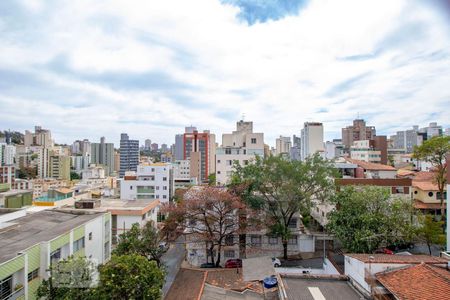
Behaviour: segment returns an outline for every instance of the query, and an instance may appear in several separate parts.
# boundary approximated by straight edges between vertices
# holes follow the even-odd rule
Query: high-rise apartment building
[[[229,182],[233,169],[233,164],[236,162],[243,166],[251,162],[257,156],[264,157],[264,133],[253,133],[253,122],[245,122],[241,120],[236,123],[236,131],[234,131],[230,134],[222,134],[222,146],[216,150],[216,183],[219,185],[223,185]]]
[[[304,127],[301,131],[301,159],[304,160],[308,157],[317,153],[324,154],[324,135],[323,124],[319,122],[305,122]]]
[[[15,163],[16,151],[16,147],[13,145],[9,145],[5,143],[0,143],[0,166],[14,165]]]
[[[146,139],[144,143],[144,150],[146,151],[150,151],[151,149],[151,144],[152,144],[150,139]]]
[[[373,146],[373,140],[363,140],[361,141],[354,141],[350,151],[351,157],[353,159],[369,162],[374,163],[380,163],[381,161],[381,151],[376,150]]]
[[[191,131],[192,127],[186,128],[187,129],[183,137],[183,160],[189,159],[191,160],[191,164],[200,166],[199,171],[199,182],[207,182],[209,174],[215,173],[215,160],[216,150],[215,139],[215,135],[209,132],[209,130],[205,130],[201,133],[196,130]],[[196,169],[194,166],[191,166],[191,172]]]
[[[397,131],[395,135],[391,136],[392,144],[392,145],[394,149],[398,149],[405,150],[406,153],[412,153],[413,150],[415,146],[418,146],[422,144],[423,140],[423,135],[419,133],[419,126],[416,125],[411,129],[403,131]]]
[[[125,133],[121,133],[120,148],[120,177],[124,176],[126,171],[136,171],[139,163],[139,140],[130,140],[128,135]]]
[[[371,140],[376,134],[376,130],[374,126],[366,126],[366,122],[362,119],[356,119],[353,121],[353,125],[342,128],[342,143],[347,152],[353,144],[354,141],[367,140]]]
[[[115,158],[114,143],[105,143],[105,138],[101,136],[100,143],[91,143],[91,156],[90,163],[98,165],[102,165],[105,169],[106,174],[109,176],[115,172]]]
[[[173,153],[175,161],[179,160],[183,160],[184,156],[183,151],[184,146],[183,142],[184,140],[184,135],[182,134],[177,134],[175,137],[175,142],[174,151]]]
[[[286,137],[280,136],[280,137],[276,139],[276,147],[275,154],[278,155],[290,155],[291,147],[292,146],[290,137]]]
[[[46,129],[42,129],[42,127],[40,126],[35,126],[35,132],[33,133],[27,130],[25,131],[24,140],[24,144],[26,147],[33,146],[42,146],[46,148],[51,147],[54,145],[51,136],[51,131]]]
[[[70,180],[70,166],[71,160],[69,156],[67,156],[57,155],[52,153],[49,157],[49,177],[56,179],[65,180]]]

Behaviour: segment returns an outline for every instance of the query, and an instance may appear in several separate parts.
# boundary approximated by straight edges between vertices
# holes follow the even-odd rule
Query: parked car
[[[379,254],[386,254],[393,255],[394,253],[393,251],[387,248],[381,248],[374,251],[376,252],[374,253]]]
[[[215,268],[215,264],[213,263],[204,263],[200,265],[200,268]]]
[[[401,243],[399,244],[395,244],[387,246],[386,248],[392,251],[396,252],[405,250],[409,250],[414,248],[414,244],[412,243]]]
[[[225,264],[225,268],[242,268],[242,260],[240,259],[228,259]]]
[[[272,259],[273,266],[276,267],[280,267],[281,265],[281,263],[279,259],[274,257]]]

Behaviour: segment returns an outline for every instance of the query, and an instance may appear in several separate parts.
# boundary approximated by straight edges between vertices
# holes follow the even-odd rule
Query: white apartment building
[[[217,185],[223,185],[228,183],[233,170],[233,164],[235,161],[242,165],[246,165],[258,155],[262,157],[264,156],[264,133],[253,133],[253,122],[245,122],[242,120],[236,123],[236,131],[234,131],[230,134],[223,134],[222,139],[222,146],[216,150],[216,181]]]
[[[373,148],[370,144],[370,140],[362,140],[360,141],[354,141],[352,146],[350,148],[350,153],[351,159],[354,159],[362,161],[377,163],[381,163],[381,151],[375,150]]]
[[[15,162],[16,148],[14,145],[9,145],[5,143],[0,143],[0,166],[13,165],[14,165]]]
[[[291,147],[292,145],[290,137],[284,137],[280,135],[280,137],[276,139],[276,147],[275,154],[278,155],[285,154],[290,155]]]
[[[142,164],[137,166],[137,172],[126,172],[124,178],[120,179],[120,196],[121,200],[153,199],[159,199],[162,203],[167,202],[171,199],[172,193],[172,165],[167,163],[154,163],[152,164]]]
[[[1,299],[36,299],[35,293],[42,280],[49,277],[48,270],[51,264],[55,263],[72,255],[76,257],[83,256],[89,259],[96,265],[105,263],[109,260],[111,251],[111,214],[107,212],[90,212],[82,213],[71,210],[58,210],[51,209],[28,214],[23,210],[3,214],[0,218],[0,225],[3,229],[0,233],[0,267]]]
[[[308,157],[317,153],[324,154],[324,142],[323,144],[324,137],[323,124],[318,122],[305,122],[304,127],[301,131],[301,159],[304,160]]]

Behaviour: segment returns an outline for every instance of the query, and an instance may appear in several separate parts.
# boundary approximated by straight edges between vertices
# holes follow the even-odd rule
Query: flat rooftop
[[[65,212],[52,210],[45,210],[39,212],[33,213],[23,217],[15,219],[9,222],[10,226],[6,226],[0,230],[0,264],[5,262],[15,257],[20,252],[41,242],[45,242],[53,239],[68,232],[76,227],[81,225],[103,214],[102,212],[97,212],[93,211],[88,214],[74,214],[69,212]]]
[[[353,289],[347,281],[343,280],[329,279],[313,279],[305,278],[281,277],[287,294],[287,298],[291,300],[311,300],[322,299],[345,300],[356,300],[365,299]]]

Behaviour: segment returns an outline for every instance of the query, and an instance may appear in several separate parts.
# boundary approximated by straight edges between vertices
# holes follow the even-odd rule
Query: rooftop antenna
[[[245,113],[243,113],[241,118],[243,122],[245,119]]]
[[[357,114],[357,119],[360,119],[360,115],[358,111]]]

